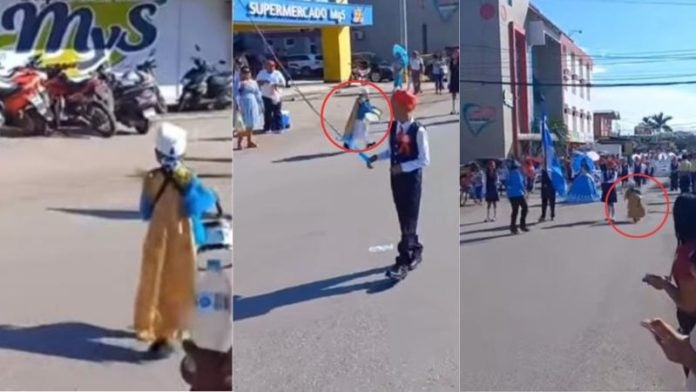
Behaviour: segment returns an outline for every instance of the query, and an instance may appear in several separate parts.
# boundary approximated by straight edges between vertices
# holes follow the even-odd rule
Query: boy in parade
[[[401,239],[398,245],[398,254],[395,264],[387,270],[386,275],[392,279],[401,280],[405,278],[410,270],[415,269],[422,260],[423,246],[419,241],[417,230],[422,187],[422,170],[429,165],[430,158],[427,133],[424,127],[414,119],[413,115],[418,103],[417,97],[412,93],[404,90],[396,90],[391,98],[394,120],[390,125],[389,131],[388,148],[379,154],[371,156],[367,166],[372,169],[372,162],[389,159],[391,166],[390,172],[391,188],[400,226]]]

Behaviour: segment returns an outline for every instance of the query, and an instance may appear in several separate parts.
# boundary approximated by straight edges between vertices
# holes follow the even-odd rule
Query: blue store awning
[[[288,0],[233,0],[233,23],[248,24],[253,22],[258,24],[269,25],[328,26],[370,26],[373,22],[373,11],[372,6],[359,4],[340,4],[310,1]]]

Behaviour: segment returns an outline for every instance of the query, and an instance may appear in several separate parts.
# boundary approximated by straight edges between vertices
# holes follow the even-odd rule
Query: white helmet
[[[180,158],[185,154],[187,145],[187,132],[182,128],[168,122],[163,122],[158,125],[156,144],[156,150],[160,153],[171,158]]]

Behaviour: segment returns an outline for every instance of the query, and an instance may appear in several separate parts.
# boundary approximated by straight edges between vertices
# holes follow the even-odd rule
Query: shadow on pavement
[[[233,320],[237,321],[261,316],[270,312],[274,309],[317,299],[346,294],[363,290],[370,294],[381,293],[391,288],[396,284],[390,279],[386,278],[345,286],[337,286],[337,285],[356,279],[384,273],[386,268],[376,268],[372,269],[327,279],[291,287],[268,293],[250,297],[234,296],[233,310],[234,314]]]
[[[278,160],[272,161],[272,163],[286,163],[299,162],[316,159],[327,158],[342,155],[347,152],[340,151],[339,152],[323,153],[316,154],[302,155],[286,158]]]
[[[47,208],[48,211],[90,216],[103,219],[122,220],[140,220],[141,216],[139,211],[127,210],[116,210],[94,209],[83,209],[61,208]]]
[[[585,221],[571,222],[570,223],[551,225],[552,226],[543,227],[542,230],[547,230],[561,228],[571,228],[579,226],[592,226],[598,223],[598,220],[589,220]]]
[[[510,226],[509,224],[505,226],[500,226],[491,228],[475,230],[468,231],[464,232],[460,232],[460,235],[465,235],[474,234],[485,233],[503,231],[508,231],[510,230]],[[537,225],[537,223],[528,223],[526,227],[531,228]]]
[[[232,178],[232,174],[218,173],[212,173],[208,174],[198,174],[197,176],[202,179],[230,179]]]
[[[514,234],[507,232],[509,233],[498,235],[496,235],[484,237],[468,239],[460,239],[460,245],[466,244],[470,244],[480,242],[486,241],[499,238],[503,238],[515,236]],[[507,227],[507,230],[509,230],[509,227]]]
[[[193,140],[199,142],[230,142],[234,141],[234,137],[209,137],[205,138],[199,138]]]
[[[127,339],[134,338],[134,334],[124,331],[112,330],[80,322],[64,322],[66,323],[49,324],[30,327],[19,327],[7,325],[0,325],[0,350],[9,350],[70,359],[93,362],[117,362],[136,363],[141,361],[143,353],[132,349],[100,342],[99,339],[110,338]]]
[[[224,163],[231,163],[233,162],[233,158],[229,157],[230,158],[218,158],[196,157],[186,157],[185,156],[184,161],[197,162],[203,162]]]

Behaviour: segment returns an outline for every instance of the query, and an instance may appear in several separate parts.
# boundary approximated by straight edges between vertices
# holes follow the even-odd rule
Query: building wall
[[[592,90],[585,85],[591,82],[592,68],[592,59],[587,55],[571,40],[564,36],[561,40],[563,57],[565,58],[564,77],[564,84],[577,85],[582,84],[582,86],[564,86],[563,90],[564,94],[564,106],[566,109],[565,121],[569,131],[571,142],[580,143],[590,143],[594,141],[594,134],[592,118],[592,109],[591,100]],[[589,115],[589,118],[583,117]]]
[[[134,46],[121,39],[111,48],[93,41],[93,36],[67,38],[70,30],[66,28],[76,6],[73,1],[51,1],[49,6],[36,2],[25,3],[4,1],[0,4],[0,16],[18,12],[16,7],[50,7],[51,16],[43,19],[25,17],[23,26],[11,31],[0,28],[0,50],[2,57],[2,66],[9,68],[24,62],[31,55],[49,50],[54,53],[48,63],[55,62],[66,63],[77,62],[81,72],[88,72],[94,69],[100,60],[108,56],[113,67],[123,69],[131,67],[145,60],[154,49],[157,62],[156,76],[166,100],[173,104],[176,100],[181,88],[179,84],[181,77],[192,65],[190,58],[196,54],[195,45],[200,45],[202,50],[200,55],[212,63],[216,63],[221,60],[230,61],[232,47],[230,30],[231,22],[231,6],[228,0],[170,0],[165,3],[150,1],[130,1],[108,2],[97,0],[82,0],[78,5],[91,12],[91,20],[84,18],[73,21],[73,26],[77,23],[90,29],[93,34],[107,34],[108,28],[116,28],[140,37],[140,44]],[[52,48],[39,45],[40,40],[35,39],[23,42],[21,38],[34,28],[37,32],[43,28],[55,37],[60,47]],[[151,7],[155,14],[146,20],[137,18],[139,7]],[[42,9],[31,9],[40,13]]]
[[[504,81],[511,82],[513,71],[510,66],[515,63],[517,59],[511,59],[508,49],[515,46],[511,39],[513,31],[524,32],[524,25],[529,3],[528,1],[490,0],[492,1],[466,1],[462,3],[460,14],[460,43],[461,47],[460,76],[461,112],[460,159],[463,163],[476,158],[494,157],[499,158],[507,156],[513,149],[513,107],[516,99],[509,99],[513,91],[510,85],[469,83],[465,80]]]
[[[603,138],[609,138],[613,133],[614,114],[599,113],[595,113],[594,116],[593,127],[594,125],[594,134],[595,140]]]
[[[458,16],[460,0],[406,0],[408,37],[408,51],[417,50],[423,53],[430,53],[442,51],[447,47],[455,47],[459,45],[458,36],[459,29]],[[356,52],[373,52],[383,57],[390,57],[394,44],[401,44],[402,20],[400,10],[402,0],[354,0],[350,3],[373,5],[374,19],[381,22],[368,27],[353,28],[352,46]]]

